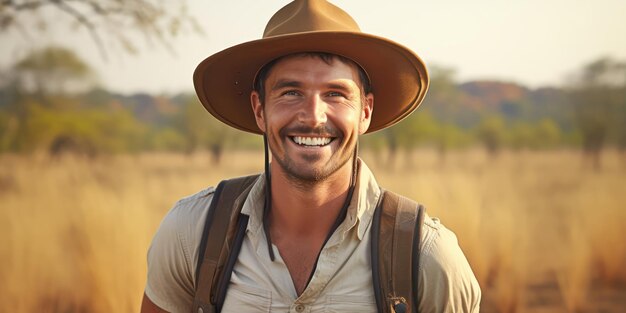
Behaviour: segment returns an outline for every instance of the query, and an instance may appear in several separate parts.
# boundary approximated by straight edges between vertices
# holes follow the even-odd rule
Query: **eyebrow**
[[[299,88],[303,86],[302,82],[295,80],[285,79],[281,79],[274,84],[271,89],[273,91],[279,90],[285,88]],[[330,83],[326,84],[326,87],[332,89],[340,90],[345,92],[349,92],[351,90],[347,84],[335,82]]]
[[[347,92],[351,91],[349,87],[345,84],[341,83],[331,83],[327,84],[327,87],[333,89],[341,90]]]
[[[278,80],[274,85],[271,90],[273,91],[278,90],[283,88],[294,87],[301,87],[302,85],[302,83],[298,81],[292,80]]]

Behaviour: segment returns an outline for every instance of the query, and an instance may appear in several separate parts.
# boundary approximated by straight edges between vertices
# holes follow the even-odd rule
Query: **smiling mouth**
[[[312,147],[322,147],[327,145],[331,143],[335,138],[329,137],[313,137],[293,136],[288,137],[295,143],[301,146]]]

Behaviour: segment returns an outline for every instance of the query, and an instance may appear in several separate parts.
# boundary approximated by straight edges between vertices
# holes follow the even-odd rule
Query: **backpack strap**
[[[379,312],[390,313],[400,313],[411,312],[416,313],[418,308],[417,298],[418,292],[418,270],[422,227],[424,215],[424,207],[412,200],[389,191],[381,190],[381,195],[373,217],[371,234],[372,238],[371,245],[372,270],[376,301]]]
[[[215,191],[208,211],[199,248],[199,255],[195,274],[196,282],[193,308],[193,312],[202,313],[210,313],[219,312],[225,297],[231,274],[244,238],[249,216],[240,214],[244,201],[236,202],[237,198],[244,199],[249,192],[259,175],[248,176],[221,181]]]

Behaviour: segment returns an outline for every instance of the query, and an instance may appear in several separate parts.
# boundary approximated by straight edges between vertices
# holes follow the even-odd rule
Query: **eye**
[[[285,96],[298,96],[301,94],[298,91],[294,90],[290,90],[283,92],[282,95]]]
[[[345,97],[345,95],[343,93],[335,91],[332,91],[328,93],[328,96],[331,97]]]

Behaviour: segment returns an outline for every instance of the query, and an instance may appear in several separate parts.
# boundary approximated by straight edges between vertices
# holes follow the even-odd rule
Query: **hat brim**
[[[368,133],[383,129],[397,123],[416,109],[424,98],[429,82],[427,69],[421,59],[409,49],[388,39],[364,33],[344,32],[306,32],[265,38],[240,44],[211,55],[199,64],[194,73],[194,85],[199,99],[208,112],[221,121],[235,128],[251,133],[262,134],[256,123],[250,102],[250,94],[253,89],[253,82],[258,70],[264,65],[278,57],[301,52],[324,52],[344,56],[354,61],[364,69],[370,78],[374,96],[374,108]]]

